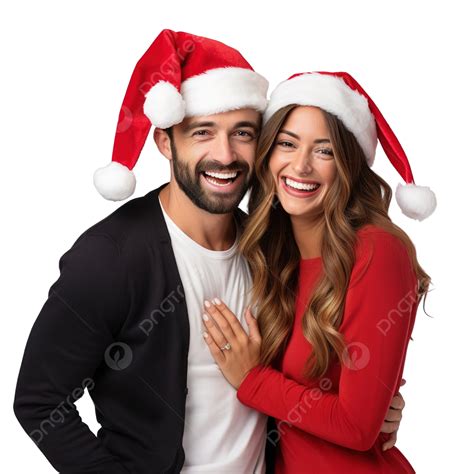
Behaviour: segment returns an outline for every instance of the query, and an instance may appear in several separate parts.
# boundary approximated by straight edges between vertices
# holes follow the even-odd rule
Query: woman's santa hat
[[[210,115],[249,107],[263,113],[267,104],[268,81],[253,70],[251,66],[238,51],[218,41],[182,32],[163,30],[137,63],[130,80],[120,112],[116,131],[112,157],[112,162],[94,172],[94,186],[104,198],[115,201],[123,200],[132,195],[135,189],[136,180],[132,170],[138,159],[152,124],[159,129],[165,129],[180,123],[187,116]]]
[[[429,187],[415,185],[412,173],[408,159],[400,143],[377,107],[373,101],[358,83],[346,72],[309,72],[296,74],[279,84],[272,93],[263,120],[264,124],[278,110],[290,104],[319,107],[338,117],[349,131],[353,133],[364,153],[369,167],[373,165],[377,143],[379,140],[391,163],[405,181],[405,185],[398,184],[395,195],[397,202],[404,214],[409,217],[420,221],[431,215],[436,207],[436,197]]]

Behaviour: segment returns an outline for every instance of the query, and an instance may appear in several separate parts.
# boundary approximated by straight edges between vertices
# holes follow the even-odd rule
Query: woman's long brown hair
[[[324,374],[335,355],[341,362],[345,345],[344,340],[338,329],[341,323],[346,294],[355,257],[356,231],[367,224],[373,224],[386,230],[400,239],[406,246],[419,282],[418,289],[419,298],[426,297],[431,280],[418,263],[415,247],[405,232],[393,223],[388,215],[392,194],[391,187],[368,166],[363,152],[353,134],[349,132],[337,117],[323,110],[334,152],[337,175],[335,181],[324,197],[321,208],[323,224],[321,250],[323,270],[310,298],[303,319],[303,334],[312,346],[312,353],[306,362],[304,375],[309,378],[316,378]],[[240,250],[248,260],[253,278],[252,304],[258,306],[258,322],[262,337],[261,360],[262,365],[273,365],[283,354],[294,320],[300,253],[293,235],[290,217],[282,208],[276,195],[276,186],[268,165],[277,134],[290,113],[298,105],[289,105],[276,112],[264,126],[258,143],[254,177],[249,200],[249,214],[239,246]]]

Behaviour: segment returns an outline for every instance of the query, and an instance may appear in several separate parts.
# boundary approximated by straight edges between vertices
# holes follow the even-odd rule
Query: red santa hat
[[[136,181],[132,170],[138,159],[152,124],[163,130],[179,123],[187,116],[210,115],[243,108],[251,108],[263,113],[267,104],[268,81],[253,70],[251,66],[238,51],[218,41],[182,32],[163,30],[154,41],[135,66],[120,110],[113,149],[112,162],[94,172],[94,186],[104,198],[115,201],[126,199],[134,192]]]
[[[369,167],[373,165],[377,143],[379,140],[391,163],[405,182],[405,185],[398,184],[395,195],[398,204],[405,215],[421,221],[431,215],[436,207],[436,197],[429,187],[415,185],[413,176],[408,159],[401,145],[385,119],[373,101],[358,83],[347,72],[308,72],[296,74],[279,84],[272,93],[263,120],[265,124],[275,112],[288,105],[293,104],[319,107],[338,117],[349,131],[353,133],[364,153]]]

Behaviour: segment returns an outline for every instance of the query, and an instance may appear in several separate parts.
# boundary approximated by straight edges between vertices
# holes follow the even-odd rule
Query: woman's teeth
[[[320,185],[319,183],[311,184],[294,181],[290,178],[286,177],[284,177],[285,184],[289,187],[294,188],[292,189],[307,191],[312,191],[318,188]]]

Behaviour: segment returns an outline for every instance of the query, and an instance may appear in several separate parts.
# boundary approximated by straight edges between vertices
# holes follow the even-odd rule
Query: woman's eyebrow
[[[281,128],[280,133],[284,133],[293,137],[299,140],[300,138],[298,135],[293,132],[283,129],[282,130]],[[322,138],[318,139],[315,139],[314,142],[315,144],[326,143],[330,143],[330,140],[327,138]]]
[[[293,137],[297,139],[300,139],[300,137],[296,134],[290,131],[283,129],[282,130],[281,128],[280,133],[284,133]]]

